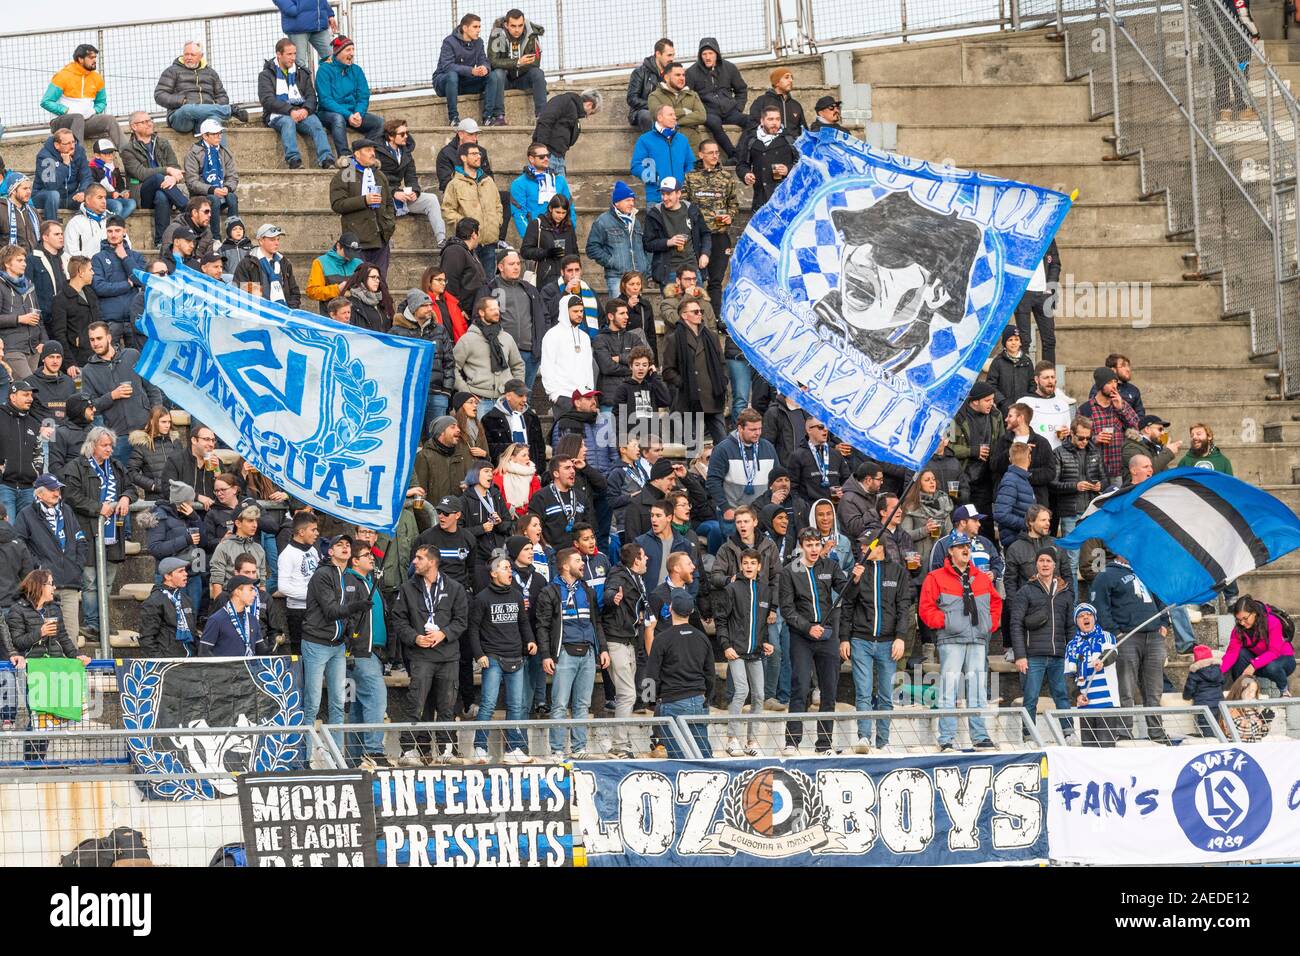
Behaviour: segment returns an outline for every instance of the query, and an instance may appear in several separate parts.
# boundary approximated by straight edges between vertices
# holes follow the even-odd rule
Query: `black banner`
[[[239,777],[239,801],[248,865],[254,867],[351,867],[377,866],[372,774],[361,771],[308,771],[292,773],[249,774]]]

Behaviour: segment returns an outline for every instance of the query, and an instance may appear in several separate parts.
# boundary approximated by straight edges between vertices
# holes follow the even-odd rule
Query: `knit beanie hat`
[[[1209,646],[1197,644],[1193,650],[1193,656],[1196,661],[1207,660],[1213,658],[1213,652]]]
[[[775,87],[782,77],[787,74],[792,74],[792,71],[787,67],[782,66],[774,69],[770,75],[770,81],[772,86]]]
[[[621,180],[614,184],[612,195],[611,204],[615,204],[630,198],[635,198],[635,193],[631,187]]]
[[[516,560],[519,554],[526,548],[531,548],[531,543],[527,537],[520,535],[514,535],[509,538],[506,543],[506,554],[512,561]]]

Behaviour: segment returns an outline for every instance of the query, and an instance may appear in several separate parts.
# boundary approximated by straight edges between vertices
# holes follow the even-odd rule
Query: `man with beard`
[[[470,464],[471,453],[454,416],[442,415],[432,422],[430,439],[417,453],[410,491],[414,492],[420,497],[436,501],[446,496],[459,494],[461,482]]]
[[[1139,420],[1139,435],[1134,439],[1126,440],[1123,449],[1123,458],[1126,465],[1134,455],[1145,455],[1150,459],[1154,473],[1160,473],[1170,466],[1182,447],[1182,441],[1167,442],[1165,431],[1171,423],[1153,415],[1147,415]]]
[[[1103,366],[1093,371],[1094,390],[1090,399],[1079,410],[1079,415],[1090,420],[1092,427],[1092,439],[1102,453],[1104,471],[1109,481],[1117,481],[1125,471],[1126,458],[1123,454],[1125,430],[1139,428],[1140,416],[1122,395],[1119,378],[1114,368]]]
[[[1216,471],[1229,475],[1234,475],[1231,463],[1214,442],[1214,434],[1209,425],[1202,423],[1196,423],[1189,428],[1190,447],[1186,455],[1177,463],[1177,467],[1194,467]]]
[[[737,175],[741,181],[753,188],[752,212],[756,212],[766,203],[780,183],[789,176],[799,157],[792,135],[782,130],[780,111],[776,106],[769,106],[762,111],[759,124],[743,134],[737,149]]]
[[[1032,391],[1017,400],[1033,410],[1032,425],[1033,431],[1047,440],[1054,452],[1069,435],[1070,425],[1074,418],[1074,401],[1068,396],[1057,391],[1057,378],[1055,364],[1043,360],[1034,367],[1034,381]]]
[[[1010,406],[1006,416],[1006,431],[994,444],[990,461],[995,475],[1000,479],[1010,466],[1009,453],[1012,444],[1027,443],[1031,450],[1031,459],[1028,468],[1035,498],[1039,504],[1047,504],[1050,496],[1050,486],[1055,477],[1055,461],[1050,443],[1044,437],[1034,432],[1031,427],[1034,415],[1033,409],[1020,401]]]
[[[1002,416],[993,412],[996,394],[993,386],[981,381],[975,383],[968,396],[966,405],[954,418],[953,454],[962,464],[969,487],[970,500],[984,517],[980,532],[987,538],[993,538],[992,507],[996,478],[989,462],[993,446],[1002,436],[1004,429]]]

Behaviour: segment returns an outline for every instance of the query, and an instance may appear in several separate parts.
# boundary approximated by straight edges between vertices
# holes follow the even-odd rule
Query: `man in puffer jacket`
[[[927,576],[920,592],[919,619],[935,632],[940,662],[939,709],[955,708],[959,682],[964,686],[966,707],[981,709],[987,706],[987,653],[989,641],[1000,625],[1002,602],[990,577],[970,564],[970,537],[955,532],[949,539],[949,554],[943,565]],[[995,749],[983,718],[971,717],[970,732],[975,750]],[[938,741],[941,752],[952,752],[957,721],[955,717],[940,718]]]
[[[181,132],[193,132],[207,119],[215,119],[221,122],[233,117],[244,123],[248,122],[247,110],[232,107],[220,76],[205,60],[202,45],[195,40],[184,44],[181,56],[164,70],[155,88],[154,97],[156,103],[168,111],[167,122],[172,129]]]
[[[501,315],[498,299],[482,298],[477,305],[474,323],[456,343],[453,350],[456,389],[476,395],[483,403],[491,404],[501,398],[509,381],[524,378],[525,366],[521,353],[512,336],[501,328]]]
[[[527,90],[532,92],[535,116],[540,116],[547,104],[547,85],[544,71],[540,65],[542,51],[539,39],[545,32],[543,26],[526,19],[521,11],[513,9],[493,23],[486,48],[492,78],[504,95],[505,90]]]
[[[690,88],[698,93],[707,113],[705,126],[727,158],[727,165],[734,165],[736,153],[734,145],[724,130],[724,124],[741,127],[742,132],[752,127],[753,122],[744,112],[748,94],[748,88],[739,69],[732,63],[722,58],[717,40],[711,37],[701,38],[698,49],[697,60],[686,72],[686,81]]]
[[[452,339],[447,329],[435,319],[432,301],[427,294],[417,289],[413,289],[407,294],[405,308],[395,316],[391,334],[422,339],[434,343],[435,352],[428,383],[428,399],[426,403],[425,428],[426,434],[429,423],[447,411],[455,384],[456,371]]]
[[[1074,633],[1074,603],[1072,591],[1064,585],[1058,566],[1058,551],[1052,546],[1039,547],[1036,558],[1036,575],[1015,593],[1009,616],[1011,643],[1017,669],[1023,676],[1023,703],[1031,722],[1035,721],[1039,694],[1045,679],[1056,709],[1065,710],[1071,706],[1071,698],[1065,685],[1064,666],[1065,650]]]
[[[281,31],[298,49],[304,58],[304,65],[308,62],[308,47],[313,48],[322,60],[329,55],[329,43],[333,32],[337,30],[338,24],[328,0],[273,0],[281,15]]]

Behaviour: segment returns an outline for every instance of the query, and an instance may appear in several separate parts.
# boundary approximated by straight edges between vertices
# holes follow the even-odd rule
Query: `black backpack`
[[[120,827],[103,837],[84,840],[71,852],[61,858],[60,867],[109,867],[121,860],[149,860],[145,839],[139,831],[126,827]]]
[[[1285,640],[1294,647],[1295,627],[1295,623],[1291,616],[1284,610],[1266,604],[1265,607],[1268,612],[1278,618],[1280,623]]]

